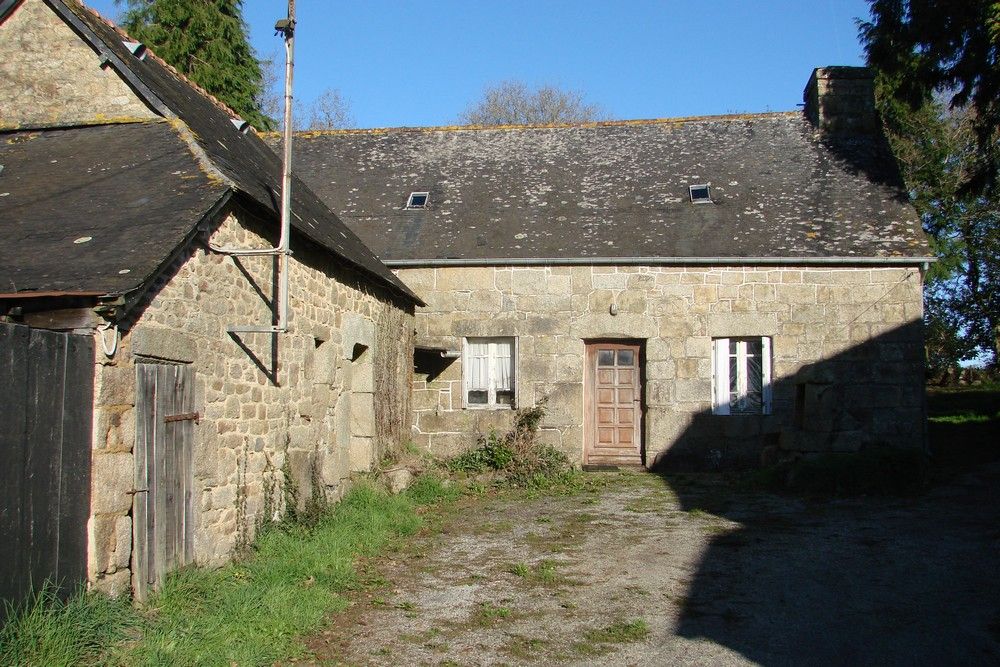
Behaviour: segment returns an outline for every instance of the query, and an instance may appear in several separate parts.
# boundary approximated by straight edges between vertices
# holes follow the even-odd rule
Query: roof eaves
[[[750,257],[724,256],[710,257],[556,257],[518,258],[500,257],[482,258],[388,259],[382,260],[385,265],[392,268],[503,266],[562,266],[591,265],[612,266],[616,265],[679,266],[837,266],[870,266],[874,265],[897,266],[917,266],[936,262],[938,258],[931,256],[796,256]]]

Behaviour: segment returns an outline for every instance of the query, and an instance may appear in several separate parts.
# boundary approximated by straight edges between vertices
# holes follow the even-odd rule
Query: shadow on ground
[[[996,417],[998,393],[992,398],[972,397],[989,406],[985,419],[935,421],[935,397],[931,395],[931,448],[939,473],[936,485],[920,498],[815,498],[748,509],[746,502],[732,503],[733,496],[686,483],[685,475],[662,475],[686,511],[728,520],[708,542],[683,604],[674,635],[718,643],[761,665],[808,664],[1000,664],[1000,466],[996,444],[1000,421]]]

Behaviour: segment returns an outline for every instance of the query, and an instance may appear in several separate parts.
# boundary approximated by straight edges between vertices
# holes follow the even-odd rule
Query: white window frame
[[[711,183],[703,183],[701,184],[689,185],[689,197],[692,204],[707,204],[714,203],[711,194]],[[696,198],[693,192],[697,189],[701,189],[704,188],[706,192],[706,198]]]
[[[425,191],[412,191],[407,200],[406,209],[427,209],[429,202],[429,192]],[[424,197],[424,203],[421,205],[414,205],[413,202],[414,197],[420,197],[420,196]]]
[[[462,364],[462,405],[468,409],[505,410],[514,409],[518,404],[518,338],[513,336],[485,336],[483,337],[469,337],[463,338]],[[469,392],[474,389],[471,385],[470,342],[489,343],[488,354],[488,364],[489,376],[487,389],[488,395],[487,404],[473,404],[468,401]],[[496,355],[496,345],[500,342],[511,342],[511,382],[512,404],[498,403],[496,399],[496,381],[493,372]]]
[[[772,354],[771,337],[762,337],[712,338],[713,415],[731,415],[730,396],[730,379],[729,349],[732,339],[742,344],[737,347],[738,368],[743,369],[743,373],[738,379],[738,391],[745,393],[746,381],[746,342],[760,339],[761,347],[762,397],[761,414],[769,416],[772,412]]]

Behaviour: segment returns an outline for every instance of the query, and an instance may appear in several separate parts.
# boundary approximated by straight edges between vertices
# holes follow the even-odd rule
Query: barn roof
[[[205,173],[174,128],[165,121],[6,133],[0,136],[0,218],[5,242],[0,245],[0,293],[31,292],[86,292],[98,295],[126,293],[154,276],[172,250],[182,244],[198,223],[229,190],[227,185]]]
[[[302,179],[386,262],[452,261],[459,263],[547,258],[556,260],[648,258],[925,258],[930,252],[917,215],[906,199],[894,162],[880,137],[864,136],[825,141],[801,112],[776,113],[554,126],[419,128],[301,133],[296,141],[297,168]],[[710,184],[711,203],[692,203],[689,185]],[[406,209],[410,192],[429,192],[426,209]]]
[[[189,147],[174,141],[171,146],[180,152],[175,159],[191,162],[193,148],[206,170],[213,173],[230,191],[237,192],[254,203],[276,222],[279,216],[281,171],[280,159],[254,131],[242,132],[234,122],[235,114],[221,103],[197,87],[152,53],[137,58],[124,42],[128,36],[90,10],[71,0],[50,0],[49,5],[120,74],[127,84],[155,110],[166,117],[180,119]],[[292,228],[376,281],[411,300],[420,301],[357,237],[301,180],[293,177]],[[198,215],[173,223],[185,225],[189,231],[202,216]],[[107,126],[102,132],[108,135],[121,131],[128,125]],[[161,246],[161,257],[172,252],[173,248]],[[49,137],[65,140],[70,136],[65,132]],[[151,187],[148,181],[134,183],[138,187]],[[136,223],[134,219],[120,221],[125,225]],[[143,148],[134,146],[129,155]],[[52,146],[53,141],[45,141],[44,146]],[[166,196],[171,193],[161,190],[159,194]],[[80,285],[90,289],[86,281]],[[59,267],[50,267],[50,273]]]

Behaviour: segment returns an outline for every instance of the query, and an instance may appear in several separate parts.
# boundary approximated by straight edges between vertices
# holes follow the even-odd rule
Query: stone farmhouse
[[[28,578],[88,579],[98,590],[144,594],[177,565],[222,563],[250,538],[258,521],[282,510],[282,487],[337,498],[352,478],[408,439],[436,455],[452,454],[510,423],[515,409],[546,403],[543,437],[583,466],[629,465],[683,469],[738,468],[791,455],[924,445],[922,275],[931,253],[875,119],[870,73],[860,68],[819,68],[808,81],[804,111],[559,126],[419,128],[301,133],[296,139],[290,256],[279,245],[280,160],[243,120],[122,32],[73,0],[0,0],[0,339],[0,396],[10,428],[0,432],[0,560],[12,564],[0,578],[0,597],[16,597]],[[288,311],[280,294],[288,278]]]
[[[0,442],[2,470],[4,597],[16,597],[27,578],[89,579],[96,588],[115,594],[134,589],[140,596],[170,569],[187,563],[216,564],[228,558],[264,515],[281,510],[280,486],[293,481],[302,498],[321,491],[336,499],[353,473],[366,471],[409,432],[415,297],[300,180],[293,183],[291,252],[283,270],[279,244],[280,160],[240,118],[100,17],[70,0],[3,0],[0,4],[0,249],[0,395],[6,423]],[[282,331],[278,300],[279,269],[289,275],[288,331]]]
[[[875,118],[872,77],[864,68],[834,67],[815,70],[805,90],[803,111],[558,126],[411,128],[303,133],[296,142],[296,172],[428,305],[417,309],[413,439],[434,454],[452,454],[470,443],[472,434],[506,427],[514,409],[547,401],[544,436],[582,466],[623,465],[693,469],[744,467],[802,452],[852,452],[870,446],[923,447],[922,271],[931,253]]]

